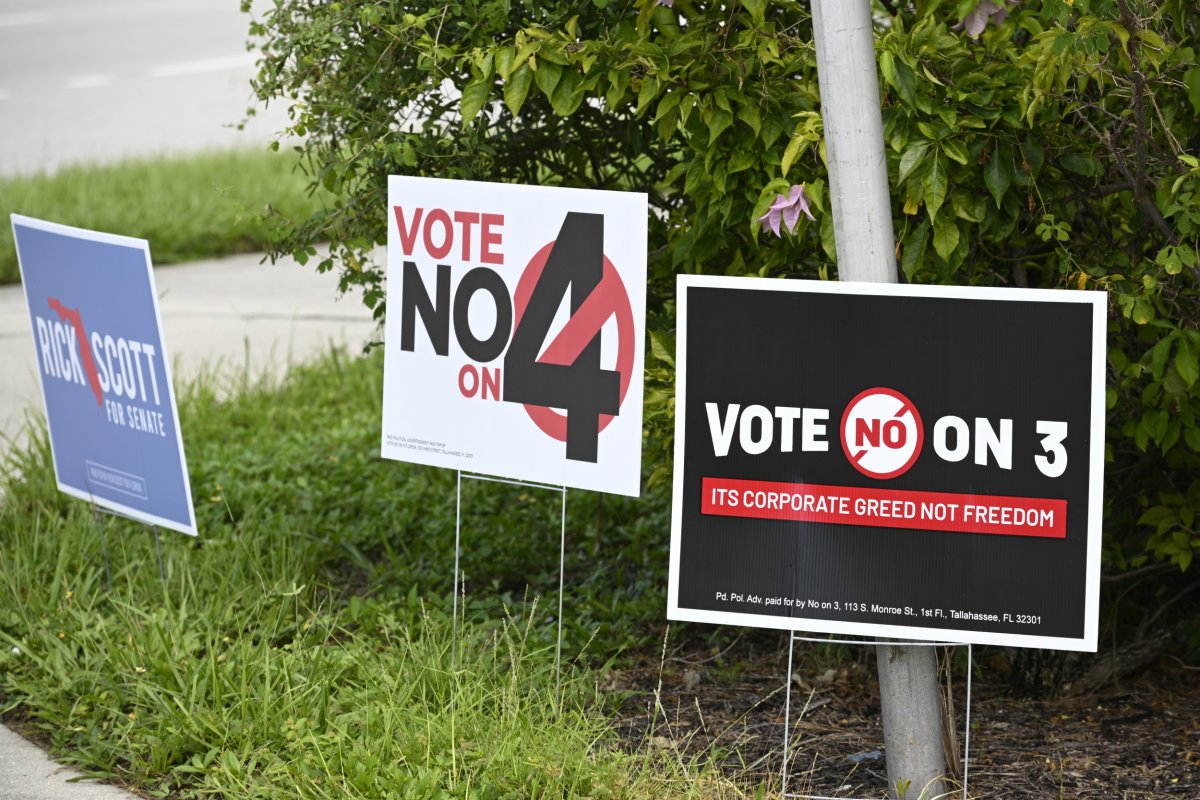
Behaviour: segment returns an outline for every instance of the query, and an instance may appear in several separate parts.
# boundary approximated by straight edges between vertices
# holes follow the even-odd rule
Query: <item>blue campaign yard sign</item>
[[[64,226],[13,214],[12,227],[30,316],[57,480],[59,490],[142,522],[196,535],[196,525],[168,358],[164,343],[147,241]]]

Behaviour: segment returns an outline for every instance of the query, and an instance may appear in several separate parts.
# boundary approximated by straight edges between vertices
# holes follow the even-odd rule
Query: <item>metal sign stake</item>
[[[788,786],[790,751],[791,742],[790,737],[791,692],[794,644],[798,641],[826,644],[840,644],[864,646],[876,646],[881,652],[885,647],[902,646],[908,648],[959,647],[963,643],[949,642],[927,642],[921,641],[893,642],[884,640],[868,641],[826,638],[800,637],[793,632],[789,634],[789,647],[785,699],[785,722],[783,738],[783,755],[781,771],[781,797],[799,800],[853,800],[848,798],[835,798],[823,795],[788,793]],[[968,654],[962,771],[962,800],[968,800],[968,792],[973,658],[973,644],[966,643]],[[942,791],[931,795],[928,787],[919,787],[914,784],[910,790],[915,790],[917,799],[950,797],[950,793]],[[890,785],[889,792],[894,791],[896,787]]]
[[[452,589],[452,666],[457,667],[457,640],[458,618],[458,595],[460,582],[461,524],[461,517],[462,503],[461,499],[462,479],[462,471],[458,469],[456,480],[456,512],[454,558],[454,574]]]
[[[558,604],[555,668],[556,680],[556,695],[561,693],[561,662],[562,640],[562,629],[564,594],[565,552],[565,531],[567,487],[561,487],[562,495],[562,502],[560,516],[561,523]]]
[[[112,592],[112,584],[111,571],[107,539],[105,528],[103,522],[103,515],[99,506],[93,504],[93,509],[97,526],[98,526],[102,541],[102,550],[104,561],[107,589]]]
[[[556,694],[561,688],[562,623],[564,602],[566,517],[567,487],[515,480],[498,478],[468,473],[458,470],[456,485],[456,510],[454,576],[454,593],[452,611],[454,619],[452,629],[452,663],[457,665],[457,641],[459,598],[459,591],[463,592],[464,620],[465,618],[465,581],[460,570],[461,554],[462,484],[463,479],[556,491],[561,493],[560,532],[560,549],[557,626],[555,658]]]
[[[164,565],[159,534],[156,524],[151,526],[155,543],[159,572],[161,584],[165,595],[167,590]]]

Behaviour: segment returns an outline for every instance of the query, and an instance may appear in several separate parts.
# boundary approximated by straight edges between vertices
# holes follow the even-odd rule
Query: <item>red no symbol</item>
[[[924,436],[921,418],[912,402],[898,391],[884,387],[874,387],[858,394],[847,406],[842,416],[840,435],[843,450],[854,467],[863,474],[876,479],[888,479],[896,477],[910,469],[920,455]]]
[[[634,320],[628,294],[617,270],[605,255],[601,281],[545,348],[537,361],[550,364],[569,365],[574,363],[586,346],[596,337],[607,320],[615,315],[617,330],[617,356],[616,370],[620,376],[620,404],[624,403],[632,378],[634,359]],[[555,243],[551,241],[535,253],[521,275],[514,293],[514,330],[518,326]],[[565,442],[567,438],[567,417],[549,407],[525,404],[524,408],[532,420],[543,432],[557,440]],[[601,414],[598,428],[602,432],[613,420],[613,415]]]

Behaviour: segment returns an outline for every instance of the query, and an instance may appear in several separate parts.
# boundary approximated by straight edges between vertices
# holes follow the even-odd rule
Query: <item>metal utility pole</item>
[[[867,282],[897,282],[897,273],[870,0],[812,0],[813,23],[839,275],[844,280]],[[898,646],[886,644],[876,647],[890,795],[899,800],[925,800],[943,795],[945,770],[941,711],[933,647],[924,646]]]

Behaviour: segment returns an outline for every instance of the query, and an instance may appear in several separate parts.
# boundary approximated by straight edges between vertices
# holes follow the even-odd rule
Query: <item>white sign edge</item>
[[[1102,539],[1104,427],[1107,293],[1100,291],[926,285],[828,281],[679,274],[676,283],[676,404],[667,620],[737,625],[780,630],[891,637],[899,634],[921,640],[942,641],[961,636],[961,644],[984,644],[1088,652],[1098,651],[1099,574]],[[682,511],[683,476],[685,415],[686,379],[687,289],[696,287],[859,295],[1086,303],[1092,305],[1091,448],[1085,576],[1084,631],[1081,637],[1052,637],[939,628],[927,628],[680,608],[678,601],[678,581]]]
[[[642,432],[637,457],[637,470],[623,480],[619,488],[601,488],[576,480],[564,480],[553,472],[512,474],[483,469],[466,469],[434,457],[419,459],[409,456],[399,458],[390,452],[381,434],[379,452],[381,459],[511,481],[533,482],[551,488],[565,488],[635,498],[641,498],[644,466],[645,386],[645,350],[648,333],[646,319],[646,311],[649,276],[648,256],[644,264],[643,287],[638,308],[631,308],[634,319],[634,362],[629,391],[631,395],[636,393],[637,429]],[[416,181],[457,186],[482,183],[499,186],[521,193],[536,192],[551,189],[558,193],[570,193],[578,195],[605,195],[635,198],[640,201],[643,215],[648,219],[650,210],[647,192],[555,186],[408,175],[388,174],[387,187],[388,197],[402,182]],[[649,229],[648,223],[637,232],[637,250],[647,253]],[[390,268],[390,258],[385,254],[385,274]],[[381,387],[380,401],[382,409],[383,388]],[[389,237],[392,222],[389,218]]]

